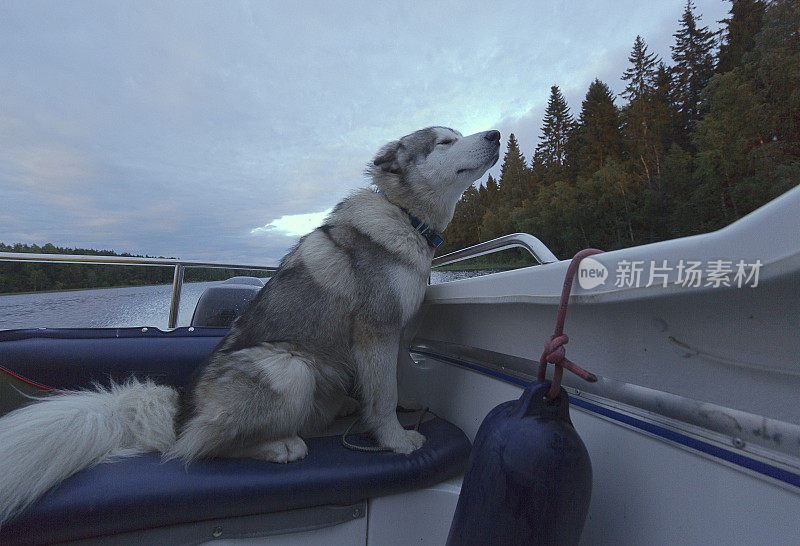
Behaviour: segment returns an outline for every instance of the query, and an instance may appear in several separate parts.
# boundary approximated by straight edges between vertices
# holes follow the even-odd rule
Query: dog
[[[424,435],[402,427],[397,418],[397,355],[403,329],[422,304],[434,252],[462,194],[499,159],[500,132],[488,131],[467,136],[446,127],[428,127],[384,145],[365,170],[373,186],[357,191],[337,204],[321,226],[299,240],[249,307],[233,324],[226,336],[197,370],[190,386],[179,392],[170,387],[133,379],[105,388],[59,394],[12,412],[0,419],[0,523],[12,517],[53,486],[83,468],[110,459],[150,451],[162,452],[165,459],[193,460],[211,456],[257,458],[278,463],[295,461],[307,455],[306,437],[322,432],[340,412],[353,409],[357,398],[362,421],[379,445],[400,454],[408,454],[424,445]]]

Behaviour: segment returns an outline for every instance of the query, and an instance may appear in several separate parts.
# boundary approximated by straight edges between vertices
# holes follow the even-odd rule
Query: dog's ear
[[[400,141],[394,141],[385,145],[377,154],[373,161],[373,165],[382,171],[394,174],[400,174],[401,170],[401,166],[398,157],[398,153],[401,147]]]

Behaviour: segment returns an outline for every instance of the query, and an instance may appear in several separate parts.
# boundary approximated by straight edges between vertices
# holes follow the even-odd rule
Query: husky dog
[[[278,270],[198,370],[192,385],[179,394],[173,388],[133,380],[110,388],[62,394],[12,412],[0,420],[0,524],[57,483],[81,469],[111,458],[155,450],[187,462],[205,456],[248,457],[283,463],[303,458],[308,452],[302,437],[321,432],[342,410],[353,409],[352,395],[359,400],[362,420],[380,445],[406,455],[422,446],[426,438],[417,432],[403,429],[396,416],[397,393],[396,374],[398,347],[403,329],[423,300],[432,257],[461,194],[499,160],[500,132],[490,131],[465,136],[449,128],[431,126],[384,145],[366,170],[376,188],[357,191],[337,205],[321,226],[302,238],[283,259]]]

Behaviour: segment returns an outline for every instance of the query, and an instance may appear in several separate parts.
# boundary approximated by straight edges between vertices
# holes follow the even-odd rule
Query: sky
[[[355,189],[370,185],[362,171],[381,145],[424,126],[445,125],[467,134],[490,129],[501,130],[504,151],[508,134],[514,132],[527,159],[535,149],[551,85],[559,85],[576,117],[590,81],[600,77],[618,94],[624,87],[620,80],[636,35],[641,34],[650,49],[668,61],[685,0],[461,2],[269,2],[265,1],[115,2],[10,0],[0,3],[0,242],[90,248],[191,259],[274,265],[301,235],[321,223],[326,211]],[[695,0],[703,24],[715,30],[731,5],[720,0]],[[499,163],[489,173],[499,175]]]

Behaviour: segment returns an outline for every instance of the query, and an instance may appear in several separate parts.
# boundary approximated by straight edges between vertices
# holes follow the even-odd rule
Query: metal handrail
[[[178,259],[111,256],[0,252],[0,261],[39,263],[126,265],[174,267],[172,295],[168,325],[169,328],[175,328],[177,324],[180,299],[184,277],[185,268],[189,267],[271,271],[277,271],[278,267],[270,266],[184,260]],[[507,235],[432,259],[432,267],[442,266],[475,257],[515,247],[523,248],[529,252],[538,263],[542,264],[559,261],[554,254],[537,237],[524,233],[517,233]]]
[[[177,324],[179,307],[185,268],[189,267],[271,271],[277,271],[278,267],[272,266],[238,264],[219,262],[207,262],[176,259],[116,256],[20,253],[0,252],[0,261],[7,261],[37,263],[50,263],[112,265],[128,265],[174,267],[172,295],[168,325],[169,328],[175,328]]]
[[[432,267],[442,266],[472,258],[512,248],[522,248],[528,251],[539,264],[545,264],[559,261],[546,245],[534,236],[526,233],[515,233],[503,236],[434,258],[432,262]]]

